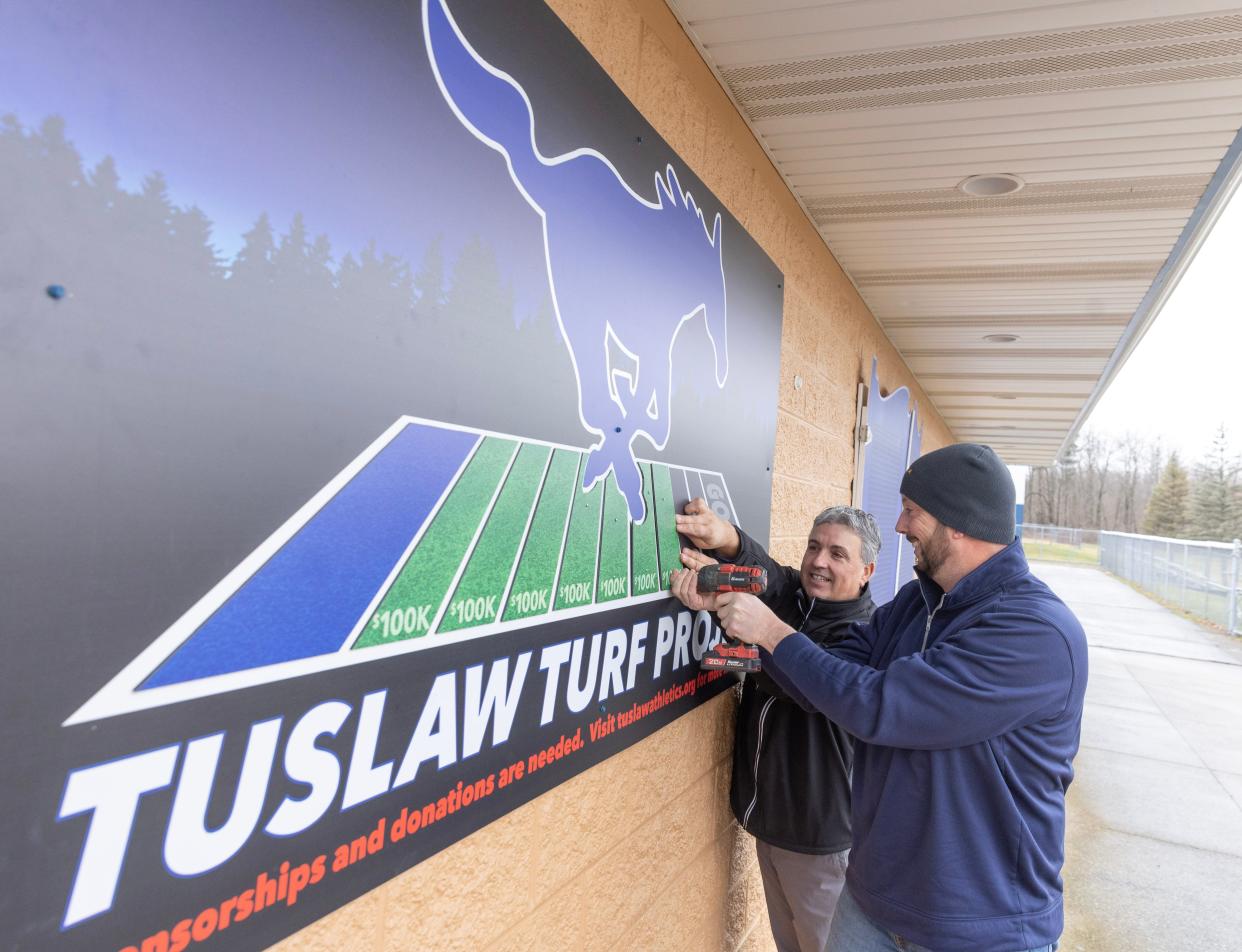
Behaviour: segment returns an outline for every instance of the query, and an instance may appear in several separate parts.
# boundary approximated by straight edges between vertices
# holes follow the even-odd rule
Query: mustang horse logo
[[[632,444],[641,435],[662,450],[669,438],[673,345],[682,326],[702,312],[714,354],[716,386],[723,387],[727,375],[726,294],[721,249],[721,217],[717,213],[710,227],[690,193],[682,189],[672,166],[655,174],[655,201],[634,192],[604,154],[584,147],[552,158],[539,153],[530,98],[513,78],[483,60],[467,41],[441,0],[423,0],[424,31],[431,65],[441,92],[460,122],[479,140],[504,156],[515,187],[542,219],[549,285],[560,330],[575,369],[580,422],[598,439],[587,456],[582,484],[585,489],[613,471],[634,523],[645,517],[641,475]]]

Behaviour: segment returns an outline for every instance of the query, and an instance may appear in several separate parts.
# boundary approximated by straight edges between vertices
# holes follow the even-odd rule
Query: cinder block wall
[[[588,950],[736,952],[773,949],[751,839],[734,823],[727,802],[735,697],[728,692],[599,766],[571,780],[280,943],[282,950]],[[785,274],[781,373],[772,506],[772,550],[779,559],[798,564],[810,517],[824,506],[851,500],[856,386],[869,375],[872,355],[878,356],[882,390],[910,386],[924,422],[924,452],[953,441],[951,434],[840,268],[663,0],[549,0],[550,5],[647,119],[754,237]]]

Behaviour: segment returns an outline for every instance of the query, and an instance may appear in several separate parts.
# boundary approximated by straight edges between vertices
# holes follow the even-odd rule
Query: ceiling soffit
[[[1160,307],[1233,184],[1242,114],[1242,6],[1208,0],[1088,0],[1071,4],[1017,0],[990,0],[984,12],[971,0],[834,0],[669,0],[835,255],[957,437],[988,438],[1014,462],[1050,463],[1076,430]],[[975,197],[958,190],[961,180],[981,172],[1018,175],[1025,186],[1007,196]],[[1018,340],[998,343],[984,340],[1000,333]]]

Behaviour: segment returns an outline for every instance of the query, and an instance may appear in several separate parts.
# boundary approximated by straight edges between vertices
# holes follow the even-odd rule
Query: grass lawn
[[[1023,547],[1029,560],[1037,560],[1091,564],[1099,564],[1099,548],[1097,544],[1083,544],[1079,546],[1031,539],[1023,541]]]

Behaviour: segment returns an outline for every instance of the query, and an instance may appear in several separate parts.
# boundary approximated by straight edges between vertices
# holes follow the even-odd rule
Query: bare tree
[[[1116,439],[1087,430],[1071,447],[1064,457],[1052,466],[1033,468],[1028,479],[1025,519],[1029,522],[1133,532],[1138,531],[1150,495],[1165,460],[1162,445],[1133,432]]]

